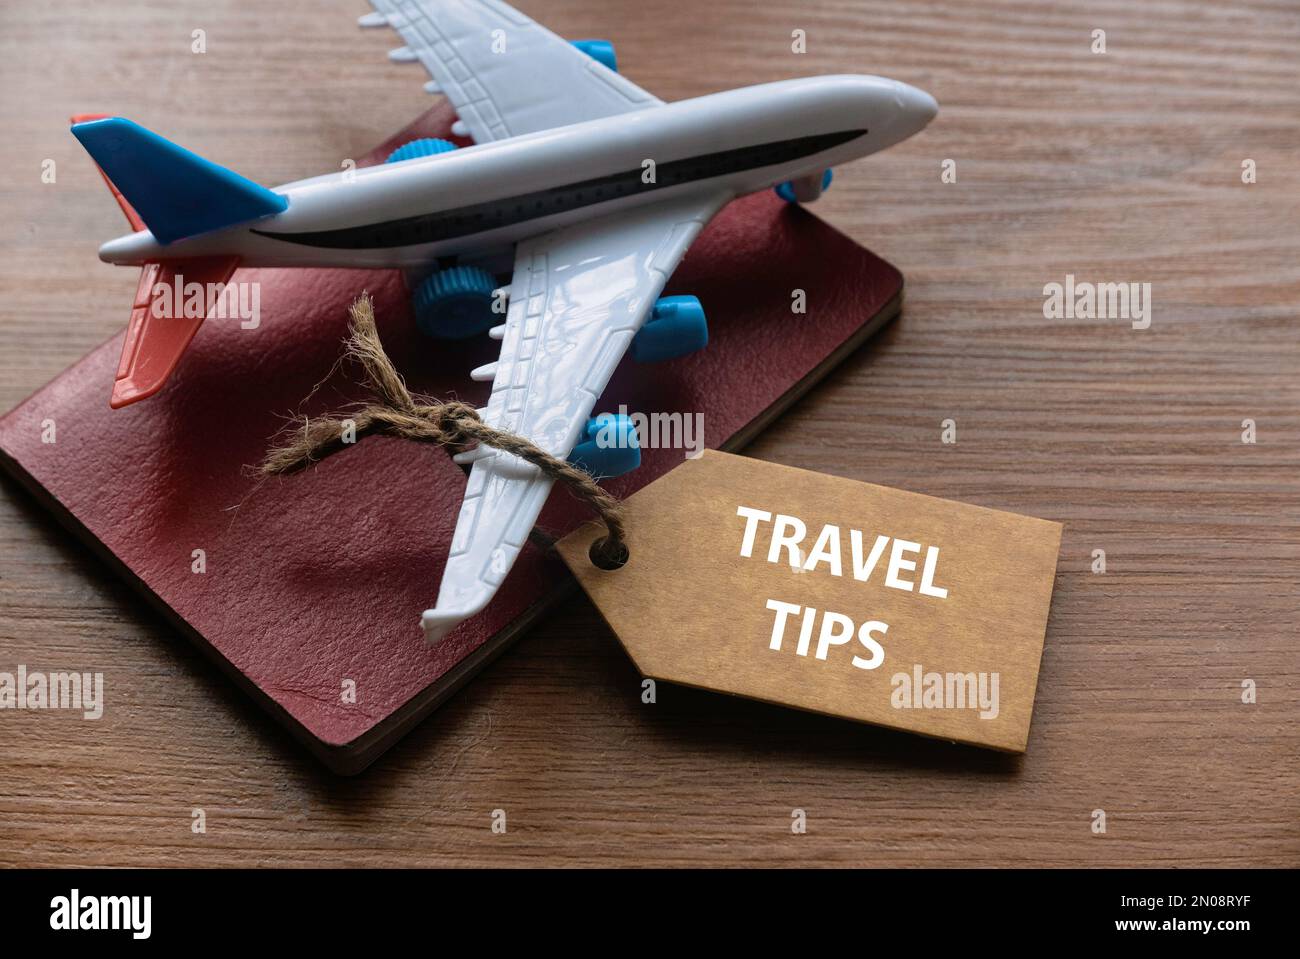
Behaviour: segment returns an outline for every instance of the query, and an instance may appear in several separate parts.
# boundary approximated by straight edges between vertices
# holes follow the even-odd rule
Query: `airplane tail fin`
[[[287,207],[287,198],[182,148],[131,121],[118,117],[73,117],[72,131],[100,168],[130,220],[141,222],[161,244],[279,213]]]
[[[166,263],[150,262],[143,265],[124,340],[122,352],[110,400],[110,407],[119,408],[152,395],[163,387],[205,316],[176,315],[174,297],[171,312],[153,310],[153,298],[165,290],[172,289],[183,275],[185,283],[223,284],[229,280],[239,262],[237,257],[204,257]],[[112,157],[109,165],[132,183],[133,194],[137,194],[137,182],[123,166],[120,151],[110,146],[102,133],[91,133],[94,149],[86,145],[93,158]],[[133,230],[140,231],[151,228],[101,164],[100,172]],[[102,115],[80,115],[72,118],[74,134],[111,119]]]

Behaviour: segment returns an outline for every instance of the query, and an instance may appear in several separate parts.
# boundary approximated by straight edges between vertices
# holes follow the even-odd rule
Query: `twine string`
[[[517,456],[564,486],[601,518],[608,534],[592,544],[591,559],[599,566],[614,569],[626,560],[625,530],[618,500],[598,485],[590,473],[550,454],[526,438],[485,424],[474,407],[459,401],[440,402],[412,393],[388,356],[378,335],[371,298],[364,294],[350,306],[351,322],[343,356],[358,361],[374,399],[354,412],[311,418],[304,416],[282,443],[269,449],[257,472],[265,476],[292,474],[352,444],[343,440],[350,422],[358,440],[367,435],[382,434],[420,442],[428,442],[460,451],[475,442]]]

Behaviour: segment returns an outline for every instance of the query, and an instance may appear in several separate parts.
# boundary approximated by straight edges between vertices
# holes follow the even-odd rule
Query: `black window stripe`
[[[655,183],[642,183],[642,168],[525,194],[442,211],[342,229],[288,233],[253,229],[253,233],[287,242],[317,247],[341,249],[376,249],[420,245],[448,240],[568,211],[634,194],[788,162],[823,151],[866,134],[867,130],[850,130],[744,147],[658,164]]]

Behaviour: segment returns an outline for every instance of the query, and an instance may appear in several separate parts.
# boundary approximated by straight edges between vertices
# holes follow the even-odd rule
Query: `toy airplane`
[[[459,338],[486,331],[502,343],[500,360],[472,371],[471,378],[494,383],[483,419],[607,476],[640,462],[627,425],[588,418],[624,352],[649,361],[684,355],[708,341],[704,315],[695,297],[659,297],[667,279],[705,223],[734,197],[773,187],[790,202],[814,200],[829,182],[831,167],[895,144],[923,129],[938,111],[933,97],[904,83],[871,76],[831,76],[776,82],[665,104],[617,73],[613,49],[606,41],[564,41],[499,0],[371,0],[377,11],[361,18],[361,26],[392,26],[405,42],[389,59],[421,62],[433,79],[425,88],[448,97],[460,117],[454,132],[472,137],[476,145],[461,150],[442,140],[416,140],[393,152],[385,165],[315,177],[268,190],[121,118],[75,118],[72,131],[99,165],[135,232],[103,244],[101,260],[144,268],[110,404],[118,408],[160,389],[203,318],[158,318],[151,307],[154,290],[182,271],[187,282],[225,283],[238,265],[434,269],[413,288],[413,308],[420,327],[434,336]],[[423,612],[422,625],[431,643],[486,606],[512,567],[550,491],[551,479],[511,455],[480,447],[457,456],[472,468],[435,608]],[[483,264],[514,250],[504,322],[492,309],[498,279]],[[592,437],[612,424],[625,441],[599,444]]]

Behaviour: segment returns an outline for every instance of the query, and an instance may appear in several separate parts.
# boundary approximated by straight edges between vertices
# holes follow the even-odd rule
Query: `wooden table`
[[[99,723],[57,713],[0,712],[0,864],[258,865],[631,864],[1300,865],[1300,588],[1300,15],[1290,3],[808,2],[712,1],[685,15],[673,1],[520,0],[520,7],[563,36],[615,38],[624,73],[667,100],[802,74],[872,71],[923,86],[943,104],[930,130],[884,154],[842,169],[817,212],[903,269],[909,281],[903,319],[848,362],[749,449],[754,456],[1064,522],[1065,532],[1029,750],[1021,759],[666,686],[654,706],[640,704],[640,679],[585,599],[573,598],[363,776],[344,781],[321,769],[11,484],[0,484],[0,669],[107,669],[111,700]],[[12,1],[0,8],[0,303],[0,406],[7,410],[123,325],[136,276],[95,262],[95,245],[121,231],[120,215],[95,181],[69,173],[88,163],[65,126],[72,112],[126,114],[265,184],[332,170],[427,107],[421,69],[386,62],[395,34],[354,28],[363,0],[239,3],[232,0],[120,3]],[[1120,319],[1045,319],[1043,286],[1069,275],[1097,282],[1150,282],[1153,308],[1149,330]],[[791,30],[807,30],[807,54],[791,54]],[[956,420],[958,443],[941,444],[941,420]],[[508,833],[490,831],[492,810],[507,810]],[[792,834],[793,809],[806,810],[808,833]],[[56,161],[57,183],[41,183],[43,159]],[[193,30],[206,30],[207,53],[191,53]],[[943,160],[956,160],[957,182],[941,183]],[[190,831],[195,808],[206,811],[206,835]],[[1255,160],[1258,183],[1242,183],[1243,160]],[[1107,52],[1093,54],[1093,30],[1105,29]],[[1257,703],[1241,702],[1246,679],[1257,684]],[[1106,833],[1091,830],[1095,809],[1106,810]],[[1241,441],[1249,418],[1258,442]]]

